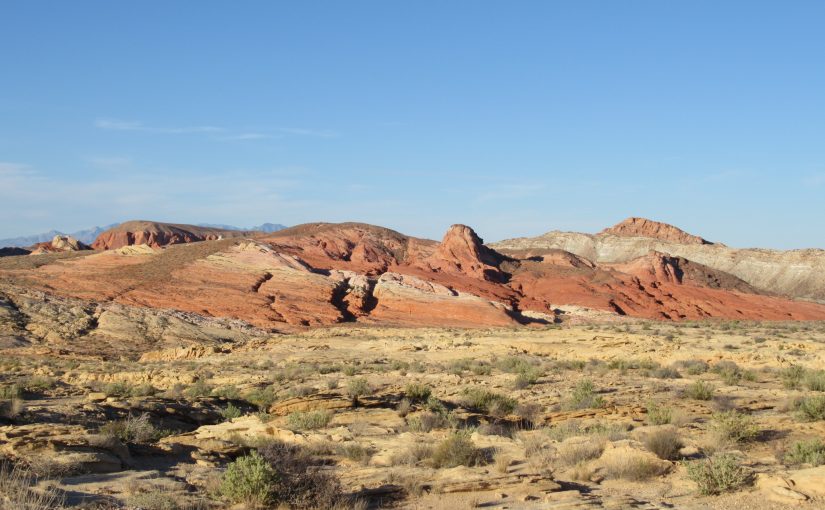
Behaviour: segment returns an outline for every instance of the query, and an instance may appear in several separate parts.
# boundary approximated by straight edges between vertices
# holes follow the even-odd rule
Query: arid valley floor
[[[155,510],[249,508],[342,509],[722,508],[735,509],[823,508],[825,501],[825,305],[822,250],[736,250],[643,218],[631,218],[596,235],[556,232],[487,245],[466,225],[452,225],[441,242],[410,237],[385,228],[353,223],[301,225],[273,233],[225,231],[151,222],[129,222],[99,234],[92,248],[65,236],[24,249],[8,250],[0,260],[0,508],[14,510],[63,508]]]
[[[26,464],[40,477],[37,490],[52,488],[67,504],[90,508],[223,508],[221,473],[232,459],[282,442],[293,447],[306,472],[293,474],[294,502],[312,507],[480,508],[821,508],[825,497],[822,459],[799,445],[825,435],[825,324],[711,322],[675,324],[627,320],[525,329],[458,330],[341,327],[272,337],[255,331],[226,330],[234,339],[205,334],[200,348],[140,352],[126,347],[116,356],[101,356],[52,347],[8,347],[2,351],[2,391],[17,404],[6,410],[0,430],[0,453]],[[731,459],[729,477],[742,476],[742,487],[721,495],[703,495],[688,470],[709,459]]]

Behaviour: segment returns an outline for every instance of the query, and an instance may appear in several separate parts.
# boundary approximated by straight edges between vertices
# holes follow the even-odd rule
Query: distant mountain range
[[[52,230],[48,232],[37,234],[4,239],[0,239],[0,248],[7,247],[28,247],[38,243],[47,242],[51,241],[56,235],[69,236],[73,237],[82,243],[91,245],[102,232],[115,227],[120,223],[114,223],[109,225],[94,227],[69,233],[56,230]],[[229,225],[201,223],[198,226],[224,229],[229,230],[251,230],[271,233],[288,228],[282,224],[266,223],[253,227],[243,228]]]

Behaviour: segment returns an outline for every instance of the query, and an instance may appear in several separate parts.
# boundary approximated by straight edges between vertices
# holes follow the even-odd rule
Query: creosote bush
[[[293,430],[312,430],[325,427],[331,420],[333,415],[329,411],[323,410],[317,410],[313,411],[297,411],[289,414],[287,418],[287,427]]]
[[[426,385],[419,383],[410,383],[405,387],[404,392],[405,397],[411,402],[425,402],[431,397],[431,389]]]
[[[353,378],[348,382],[347,387],[347,393],[351,398],[356,399],[359,397],[367,395],[371,392],[371,388],[368,382],[365,378]]]
[[[735,491],[751,483],[752,479],[752,473],[741,465],[736,456],[728,453],[721,453],[705,459],[688,462],[686,465],[688,477],[697,484],[699,492],[704,495],[715,495]]]
[[[512,413],[517,406],[517,402],[513,399],[497,393],[481,388],[466,388],[463,392],[462,405],[469,409],[489,414],[495,416],[500,416]]]
[[[684,396],[695,400],[708,401],[712,399],[715,390],[711,384],[700,379],[685,387]]]
[[[793,444],[784,454],[784,463],[791,465],[809,464],[813,466],[817,466],[825,464],[825,442],[818,438],[800,441]]]
[[[800,399],[796,404],[796,413],[798,418],[802,421],[816,421],[825,420],[825,395],[812,395]]]
[[[589,379],[583,379],[576,384],[568,400],[564,403],[563,407],[568,410],[584,409],[589,408],[599,408],[604,406],[604,401],[602,397],[596,394],[594,383]]]
[[[248,455],[237,459],[228,465],[222,479],[219,491],[222,497],[232,503],[242,503],[254,507],[262,507],[271,503],[274,499],[274,491],[278,476],[270,464],[258,452],[254,451]]]
[[[712,415],[712,428],[714,432],[718,434],[721,439],[738,443],[754,440],[759,435],[759,428],[750,416],[739,412],[735,410],[718,412]]]
[[[467,432],[463,431],[454,433],[436,446],[432,453],[431,462],[433,467],[438,468],[447,468],[459,466],[472,466],[485,464],[486,460],[483,452],[476,447]]]

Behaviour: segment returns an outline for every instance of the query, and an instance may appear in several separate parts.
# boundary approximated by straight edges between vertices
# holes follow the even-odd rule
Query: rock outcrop
[[[57,235],[49,242],[36,244],[30,248],[32,255],[57,252],[66,252],[73,251],[90,250],[91,247],[70,236]]]
[[[176,244],[248,236],[255,232],[240,231],[181,224],[174,224],[146,221],[129,221],[101,233],[93,243],[92,248],[100,250],[116,249],[126,246],[146,244],[151,247],[161,247]]]
[[[600,232],[600,234],[610,234],[622,237],[638,237],[649,238],[683,244],[714,244],[700,237],[689,234],[678,228],[672,225],[637,217],[631,217],[619,223]]]

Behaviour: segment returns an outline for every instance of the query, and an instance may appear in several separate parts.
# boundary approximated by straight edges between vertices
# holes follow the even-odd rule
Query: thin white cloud
[[[133,131],[163,134],[179,134],[202,133],[217,133],[227,131],[223,128],[214,126],[196,126],[174,127],[162,127],[148,126],[136,121],[127,121],[115,119],[97,119],[95,122],[95,127],[106,130],[125,131]]]
[[[306,136],[328,138],[334,138],[340,136],[336,132],[329,130],[324,130],[290,127],[279,127],[278,131],[289,134],[302,136]]]

